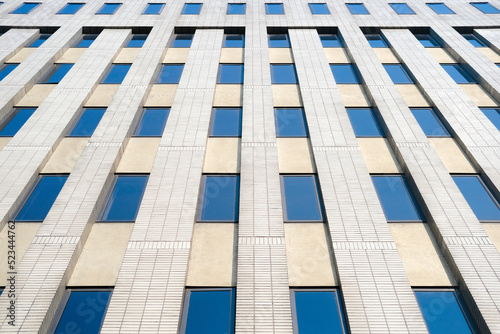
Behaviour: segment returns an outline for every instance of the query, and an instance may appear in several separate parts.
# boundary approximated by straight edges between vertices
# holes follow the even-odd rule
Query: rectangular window
[[[9,13],[11,14],[28,14],[38,6],[42,3],[39,2],[24,2],[24,3],[14,10]]]
[[[80,117],[68,134],[69,137],[91,137],[99,123],[105,112],[107,108],[85,108],[82,113]]]
[[[420,211],[403,176],[401,175],[372,175],[372,180],[385,215],[388,222],[423,221]]]
[[[134,132],[134,136],[157,137],[162,136],[166,123],[170,110],[170,108],[144,108],[142,115]]]
[[[440,45],[431,35],[427,34],[416,34],[415,36],[423,46],[427,48],[428,47],[440,47]]]
[[[175,48],[190,48],[192,42],[193,36],[193,34],[180,34],[175,36],[170,46],[170,47]]]
[[[265,4],[266,14],[271,15],[279,15],[284,14],[284,10],[283,3],[267,3]]]
[[[500,108],[480,108],[480,109],[486,116],[496,127],[500,132]]]
[[[302,108],[275,108],[274,110],[276,133],[276,137],[308,137],[308,131],[306,122],[304,112]]]
[[[99,10],[96,14],[105,15],[111,15],[115,13],[119,8],[122,4],[123,3],[105,3]]]
[[[148,36],[147,34],[133,34],[132,36],[125,47],[130,48],[141,48],[144,44]]]
[[[84,34],[80,40],[73,46],[76,48],[88,48],[95,40],[98,36],[97,34]]]
[[[182,317],[180,334],[218,334],[223,333],[230,334],[234,334],[235,314],[235,288],[204,288],[202,289],[186,289],[183,312]]]
[[[343,47],[342,43],[337,34],[320,34],[319,36],[323,47],[325,48],[329,47],[336,48]]]
[[[473,34],[463,34],[463,37],[467,40],[475,47],[486,47],[486,45],[477,37]]]
[[[389,47],[388,43],[385,40],[380,34],[367,34],[365,36],[368,42],[372,48],[382,48]]]
[[[325,15],[330,14],[330,12],[328,8],[326,3],[308,3],[310,10],[313,15]]]
[[[15,108],[6,118],[3,122],[0,132],[0,137],[10,137],[14,136],[31,116],[35,112],[36,108]]]
[[[16,68],[20,64],[5,64],[0,66],[0,81],[2,80]]]
[[[143,12],[141,13],[144,15],[159,15],[165,6],[165,3],[148,3]]]
[[[399,15],[408,15],[415,14],[415,13],[407,3],[389,3],[389,4],[394,11]]]
[[[120,84],[123,80],[128,72],[131,66],[130,64],[112,64],[110,68],[105,76],[101,82],[103,84]]]
[[[492,5],[488,2],[471,2],[470,4],[479,10],[483,13],[488,14],[499,14],[500,12],[500,10]]]
[[[242,108],[214,108],[212,112],[210,131],[209,135],[212,137],[241,137],[242,115]]]
[[[289,48],[290,44],[289,39],[287,34],[269,34],[268,37],[268,46],[271,48]]]
[[[199,15],[203,4],[201,3],[185,3],[182,11],[181,14],[188,15]]]
[[[244,48],[245,43],[245,39],[243,34],[225,34],[224,37],[223,43],[223,47],[228,48]]]
[[[246,12],[246,4],[244,3],[228,3],[227,6],[227,14],[232,15],[244,15]]]
[[[73,66],[75,64],[55,64],[51,69],[39,82],[41,84],[56,84],[60,82]]]
[[[67,3],[63,8],[56,13],[57,14],[74,14],[78,12],[85,4],[86,3]]]
[[[64,185],[68,177],[67,175],[40,175],[37,180],[33,188],[23,204],[15,219],[16,222],[40,222],[44,220]]]
[[[243,84],[244,80],[244,64],[220,64],[219,69],[217,81],[218,84]]]
[[[368,15],[370,14],[368,10],[366,8],[363,3],[346,3],[346,5],[349,10],[351,14],[358,15]]]
[[[498,200],[493,195],[482,181],[479,175],[451,175],[466,200],[478,219],[483,222],[493,221],[496,222],[500,221],[500,208]]]
[[[68,288],[64,296],[51,328],[50,333],[75,333],[96,334],[100,333],[111,295],[111,290],[72,289]]]
[[[270,64],[271,74],[271,80],[272,84],[297,84],[298,82],[297,76],[294,64]]]
[[[237,222],[239,214],[239,175],[203,175],[201,192],[199,199],[197,221],[200,222]]]
[[[452,78],[457,84],[472,83],[476,83],[476,80],[459,64],[440,64],[443,68]]]
[[[36,48],[42,45],[51,35],[49,34],[42,34],[35,40],[30,44],[26,46],[29,47]]]
[[[374,113],[372,108],[346,108],[347,113],[354,131],[356,137],[385,137],[384,133]]]
[[[121,222],[131,222],[135,221],[142,199],[148,180],[148,175],[115,175],[114,183],[112,189],[107,199],[99,221],[108,222],[116,221]]]
[[[386,71],[392,80],[394,84],[410,84],[414,83],[414,82],[407,71],[403,66],[402,64],[383,64],[384,67]]]
[[[455,14],[455,12],[453,11],[443,3],[427,3],[428,7],[429,7],[437,14]]]
[[[293,289],[291,292],[292,316],[294,328],[294,333],[348,333],[345,317],[339,295],[338,291],[333,289],[300,289]]]
[[[449,132],[436,114],[432,108],[409,108],[427,137],[451,137]]]
[[[361,82],[360,81],[356,73],[353,65],[351,64],[330,64],[331,70],[334,76],[335,80],[337,84],[358,84]]]
[[[281,183],[282,202],[284,221],[287,222],[323,222],[323,208],[318,188],[316,175],[311,175],[304,174],[300,175],[280,175]]]

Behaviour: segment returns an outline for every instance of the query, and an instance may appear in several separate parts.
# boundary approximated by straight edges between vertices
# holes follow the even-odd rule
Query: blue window
[[[284,219],[285,222],[323,222],[322,206],[317,183],[316,175],[304,175],[281,175],[281,183],[282,203]]]
[[[406,15],[415,14],[415,13],[408,4],[404,3],[391,3],[389,4],[396,13],[400,15]]]
[[[244,15],[246,11],[246,4],[244,3],[229,3],[227,6],[227,14],[238,15]]]
[[[271,80],[272,84],[295,84],[298,82],[294,64],[270,64],[271,72]]]
[[[430,334],[450,333],[473,334],[478,332],[457,290],[418,290],[414,291],[416,298]]]
[[[476,83],[476,81],[461,65],[457,64],[441,64],[441,65],[446,72],[450,75],[457,84],[470,83]]]
[[[223,43],[223,47],[230,48],[244,48],[245,43],[245,39],[243,34],[225,34],[224,37]]]
[[[97,34],[84,34],[80,40],[73,46],[76,48],[88,48],[95,40],[98,36]]]
[[[148,36],[147,34],[134,34],[129,41],[126,46],[128,48],[141,48],[145,42]]]
[[[107,201],[101,216],[100,221],[110,221],[131,222],[135,221],[148,180],[148,175],[116,175],[114,181],[113,189],[107,199]]]
[[[170,110],[169,108],[145,108],[143,112],[142,116],[134,132],[134,136],[141,136],[158,137],[162,135],[164,130],[165,126]]]
[[[372,108],[346,108],[347,113],[354,131],[356,137],[384,137],[384,133],[374,113]]]
[[[105,112],[107,108],[85,108],[82,113],[80,117],[74,126],[69,133],[68,136],[73,137],[90,137],[94,132]]]
[[[380,34],[367,34],[365,36],[368,42],[372,48],[382,48],[389,47],[388,43],[385,40]]]
[[[175,48],[189,48],[191,45],[193,37],[193,34],[180,34],[175,36],[170,46],[170,47]]]
[[[337,34],[320,34],[319,36],[323,47],[327,48],[328,47],[336,48],[339,47],[343,47],[342,43]]]
[[[49,34],[42,34],[35,40],[30,44],[26,46],[36,48],[42,45],[51,35]]]
[[[415,36],[424,47],[440,47],[440,44],[429,34],[416,34]]]
[[[479,10],[483,13],[488,14],[499,14],[500,12],[500,10],[492,5],[488,2],[471,2],[470,4]]]
[[[475,47],[486,47],[486,45],[477,37],[473,34],[463,34],[463,37],[467,40]]]
[[[239,175],[203,175],[202,184],[201,195],[199,199],[197,221],[202,222],[237,222],[239,214]]]
[[[453,175],[452,177],[478,219],[481,221],[500,221],[500,207],[498,202],[487,188],[478,175]]]
[[[440,14],[455,14],[455,12],[453,11],[443,3],[427,3],[427,4],[435,13]]]
[[[101,82],[101,83],[106,84],[120,84],[123,80],[128,72],[131,66],[130,64],[112,64],[110,68],[105,76]]]
[[[57,12],[57,14],[74,14],[78,12],[85,4],[86,3],[67,3],[62,9]]]
[[[284,10],[283,5],[282,3],[267,3],[265,4],[266,14],[273,15],[277,15],[284,14]]]
[[[450,134],[435,112],[432,108],[409,108],[427,137],[450,137]]]
[[[290,47],[290,43],[287,34],[269,34],[268,37],[268,46],[271,48],[288,48]]]
[[[218,334],[222,333],[229,334],[234,334],[235,312],[235,288],[216,288],[212,289],[186,289],[180,334]]]
[[[274,113],[275,117],[276,137],[308,137],[308,132],[303,109],[301,108],[275,108]]]
[[[1,66],[0,67],[0,81],[2,80],[16,68],[20,64],[5,64]]]
[[[479,108],[495,126],[500,132],[500,108]]]
[[[355,72],[354,66],[351,64],[331,64],[330,66],[336,82],[338,84],[359,84],[360,82],[359,78]]]
[[[386,217],[387,221],[391,222],[418,221],[422,221],[422,217],[413,197],[403,176],[399,175],[372,175],[372,179],[379,199]]]
[[[4,290],[3,286],[1,289],[0,287],[0,296],[1,296]]]
[[[0,132],[0,137],[10,137],[14,136],[31,116],[35,112],[36,108],[15,108],[12,112],[3,123]]]
[[[200,12],[203,4],[201,3],[185,3],[182,11],[181,14],[190,15],[198,15]]]
[[[217,83],[222,84],[243,84],[244,76],[244,64],[219,64],[219,71],[217,81]]]
[[[156,15],[160,14],[163,9],[165,5],[165,3],[148,3],[143,12],[141,13],[144,15]]]
[[[291,297],[293,323],[295,328],[294,333],[306,334],[329,333],[336,333],[340,334],[348,332],[340,298],[338,291],[334,290],[291,290]]]
[[[363,3],[346,3],[346,5],[349,10],[351,14],[366,15],[370,14],[366,8]]]
[[[405,69],[401,64],[383,64],[384,67],[387,72],[391,78],[394,84],[412,84],[413,80]]]
[[[324,15],[330,14],[330,12],[328,8],[326,3],[308,3],[310,10],[313,15],[323,14]]]
[[[69,289],[67,290],[60,308],[62,311],[60,317],[55,319],[51,333],[77,333],[96,334],[100,333],[111,295],[111,290],[79,290]]]
[[[40,2],[24,2],[23,4],[11,12],[9,13],[12,14],[27,14],[41,4]]]
[[[119,8],[122,4],[123,3],[105,3],[99,10],[96,14],[109,15],[111,15],[115,13]]]
[[[212,114],[211,124],[210,131],[210,136],[215,137],[241,137],[242,115],[242,108],[214,108]]]
[[[25,221],[43,221],[47,215],[66,181],[68,176],[66,175],[43,175],[38,178],[35,186],[32,190],[15,219],[16,222]]]
[[[60,82],[73,66],[75,64],[57,64],[52,67],[52,68],[42,79],[39,83],[52,84],[56,84]]]

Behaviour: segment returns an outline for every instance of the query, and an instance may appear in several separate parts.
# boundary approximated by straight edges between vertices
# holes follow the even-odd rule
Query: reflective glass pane
[[[97,34],[86,34],[82,36],[82,39],[73,47],[80,48],[86,48],[90,46],[95,40],[98,36]]]
[[[219,71],[218,76],[217,83],[222,84],[243,84],[244,76],[244,64],[219,64]]]
[[[212,117],[210,131],[210,136],[219,137],[237,137],[241,136],[242,108],[214,108],[212,113]]]
[[[142,14],[149,15],[155,15],[160,14],[165,5],[165,3],[149,3],[144,10]]]
[[[355,133],[356,137],[383,137],[384,135],[383,131],[378,122],[371,108],[346,108],[351,124]]]
[[[476,83],[475,79],[468,73],[466,71],[463,67],[458,64],[441,64],[441,65],[445,70],[452,78],[455,82],[459,84],[464,83]]]
[[[105,77],[101,82],[101,83],[106,84],[119,84],[122,82],[129,70],[131,65],[129,64],[112,64],[110,69]]]
[[[134,136],[162,136],[163,132],[169,113],[170,109],[168,108],[146,108],[139,123],[134,132]]]
[[[282,187],[282,196],[284,196],[283,207],[285,221],[289,222],[294,221],[323,221],[322,209],[315,175],[281,175]]]
[[[342,43],[336,34],[320,34],[320,39],[323,47],[341,47],[343,46]]]
[[[455,14],[455,12],[454,12],[443,3],[427,3],[427,4],[435,13],[440,14]]]
[[[246,4],[244,3],[231,3],[227,5],[227,14],[237,15],[241,15],[245,14],[246,10]]]
[[[351,13],[352,14],[358,14],[365,15],[369,14],[368,10],[366,8],[363,3],[347,3],[346,5],[349,10]]]
[[[371,47],[376,48],[381,48],[388,47],[388,45],[386,41],[384,40],[380,34],[368,34],[364,36],[366,37],[366,38]]]
[[[49,72],[39,83],[54,84],[56,84],[60,82],[73,66],[75,64],[56,64]]]
[[[275,108],[275,115],[276,137],[307,137],[308,133],[303,111],[303,108]]]
[[[453,178],[458,187],[476,216],[481,221],[500,221],[500,210],[498,202],[486,188],[484,184],[477,175],[465,175],[461,176],[455,175]]]
[[[31,116],[37,108],[22,108],[18,109],[16,108],[13,113],[12,112],[13,117],[9,117],[8,123],[2,128],[0,132],[0,136],[14,136]]]
[[[415,12],[411,9],[409,5],[405,3],[391,3],[389,4],[397,14],[402,15],[415,14]]]
[[[41,4],[42,3],[36,2],[24,2],[23,4],[16,9],[9,13],[14,14],[27,14],[37,7],[37,6]]]
[[[42,34],[34,41],[29,45],[27,45],[27,47],[31,47],[35,48],[40,46],[52,35],[48,34]]]
[[[360,82],[355,72],[352,64],[331,64],[330,66],[336,82],[338,84],[355,84],[360,83]]]
[[[92,136],[92,135],[100,121],[106,110],[106,108],[86,108],[83,112],[78,121],[68,135],[68,136],[83,137],[88,137]]]
[[[126,47],[131,48],[141,48],[145,42],[148,36],[147,34],[133,34],[131,38],[126,46]]]
[[[69,3],[61,9],[57,14],[74,14],[80,10],[85,4],[83,3]]]
[[[438,117],[432,109],[433,108],[409,108],[414,116],[422,129],[426,135],[426,136],[431,137],[450,137],[449,133]]]
[[[470,34],[463,34],[463,37],[467,40],[475,47],[485,47],[486,45],[475,36],[476,35]]]
[[[186,3],[184,6],[182,11],[181,14],[197,15],[200,13],[202,5],[204,5],[201,3]]]
[[[101,221],[121,221],[126,222],[131,221],[135,221],[149,176],[144,175],[118,175],[112,191],[105,208],[102,214]]]
[[[110,15],[115,13],[122,4],[120,3],[105,3],[101,8],[96,14],[103,14]]]
[[[428,34],[418,34],[414,36],[420,41],[420,43],[425,47],[440,47],[439,43],[433,38]]]
[[[287,34],[269,34],[268,37],[268,46],[271,48],[288,48],[290,47],[290,43]]]
[[[480,108],[481,110],[496,127],[500,132],[500,108]]]
[[[271,14],[275,15],[284,14],[284,10],[283,5],[282,3],[267,3],[266,5],[265,3],[266,13],[267,14]]]
[[[189,48],[191,45],[193,37],[193,34],[183,34],[179,35],[176,35],[171,45],[172,48]]]
[[[271,80],[272,84],[295,84],[298,82],[294,64],[271,64]]]
[[[478,9],[482,12],[486,14],[499,14],[500,12],[500,10],[492,5],[488,2],[471,2],[471,5]]]
[[[413,81],[407,72],[403,67],[401,64],[383,64],[384,67],[391,78],[394,84],[409,84],[413,83]]]
[[[0,81],[2,80],[16,68],[20,64],[5,64],[0,67]]]
[[[211,175],[204,175],[203,178],[202,193],[200,197],[198,221],[203,222],[235,222],[238,220],[239,194],[239,175],[225,175],[221,176]]]
[[[242,34],[225,34],[224,36],[223,47],[232,48],[243,48],[245,43],[244,35]]]
[[[324,3],[308,3],[309,7],[312,14],[330,14],[330,12],[326,4]]]

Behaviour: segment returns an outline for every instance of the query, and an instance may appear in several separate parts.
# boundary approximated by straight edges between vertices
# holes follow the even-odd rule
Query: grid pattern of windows
[[[297,76],[294,64],[270,64],[271,72],[271,84],[297,84],[298,82]]]
[[[239,175],[203,175],[202,184],[202,189],[200,195],[198,207],[198,222],[238,222],[239,206]]]
[[[322,201],[319,192],[316,175],[300,174],[302,175],[281,175],[281,185],[283,213],[285,222],[323,222],[323,210]]]
[[[275,108],[274,112],[275,116],[276,136],[279,137],[308,137],[308,131],[306,122],[304,112],[302,108]]]
[[[209,135],[213,137],[241,137],[242,115],[242,108],[214,108],[212,112],[211,124],[210,129]]]
[[[222,84],[243,84],[244,76],[244,64],[219,64],[219,71],[217,81],[217,83]]]

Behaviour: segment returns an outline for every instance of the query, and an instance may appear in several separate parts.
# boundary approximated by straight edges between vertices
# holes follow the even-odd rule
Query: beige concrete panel
[[[324,51],[326,55],[327,59],[329,63],[350,63],[350,62],[343,48],[324,48]]]
[[[0,137],[0,151],[9,143],[12,138],[13,137]]]
[[[204,164],[203,169],[203,173],[239,173],[240,169],[240,138],[208,138],[206,147]]]
[[[289,280],[289,286],[338,286],[338,281],[334,273],[332,263],[332,253],[328,246],[325,230],[325,225],[321,223],[284,223]]]
[[[301,107],[302,105],[298,86],[293,84],[289,85],[272,85],[273,103],[274,107]]]
[[[388,223],[398,250],[411,286],[454,286],[456,283],[446,262],[440,251],[438,246],[427,224],[421,223]]]
[[[278,161],[280,173],[315,173],[316,171],[312,153],[308,138],[277,138]]]
[[[497,107],[498,105],[490,96],[490,95],[485,92],[483,88],[476,84],[458,84],[465,93],[477,106],[482,107]]]
[[[142,48],[123,48],[119,53],[113,62],[114,63],[133,63],[141,49]]]
[[[387,139],[383,138],[357,138],[357,140],[369,173],[402,173],[403,171],[389,145]]]
[[[390,48],[373,48],[373,50],[381,63],[400,63],[400,62],[396,57]]]
[[[360,85],[352,84],[338,84],[337,86],[343,102],[346,107],[370,107],[371,105],[366,96],[363,89]]]
[[[119,164],[115,173],[150,173],[162,138],[131,138],[126,148]]]
[[[116,282],[121,266],[122,262],[134,225],[133,223],[94,223],[72,275],[67,286],[114,286]]]
[[[63,138],[42,171],[42,173],[71,173],[75,164],[79,158],[85,147],[89,139],[90,138]]]
[[[394,86],[396,86],[399,92],[403,98],[408,107],[429,107],[430,105],[426,99],[415,85],[409,84],[398,84]]]
[[[444,49],[440,48],[426,48],[426,49],[435,60],[440,63],[456,63],[456,60],[449,55]]]
[[[147,107],[168,107],[172,106],[177,90],[178,84],[157,84],[152,86],[152,88],[148,96],[144,106]]]
[[[238,107],[242,106],[242,85],[236,84],[221,84],[217,85],[216,84],[213,106],[218,107]]]
[[[190,48],[169,48],[166,53],[162,61],[162,63],[186,63]]]
[[[237,243],[235,242],[236,224],[228,223],[197,223],[194,228],[186,282],[186,286],[199,286],[228,287],[236,285],[236,271]]]
[[[64,53],[62,57],[57,60],[57,63],[76,63],[78,60],[83,54],[87,49],[88,48],[70,48]]]
[[[245,61],[243,60],[244,54],[244,49],[242,48],[222,48],[221,50],[220,59],[220,63],[242,63]]]
[[[21,63],[33,53],[36,48],[24,48],[20,50],[10,58],[4,62],[11,63]]]
[[[481,52],[490,60],[495,63],[500,63],[500,54],[496,53],[495,51],[488,47],[478,47],[480,48],[475,48],[477,49]]]
[[[456,143],[453,138],[429,138],[429,140],[441,159],[443,163],[447,169],[449,173],[476,173],[476,171],[462,151]]]
[[[115,94],[119,87],[119,84],[102,84],[98,85],[94,91],[85,105],[87,107],[108,107],[111,102]]]
[[[290,48],[269,48],[269,59],[271,64],[274,63],[293,63],[292,53]]]
[[[495,246],[500,253],[500,224],[496,223],[483,223],[481,224],[485,230]]]
[[[28,248],[42,223],[15,223],[15,236],[16,266],[18,266]],[[0,286],[6,286],[6,281],[8,277],[6,268],[8,263],[8,233],[9,229],[7,223],[0,233],[0,254]]]
[[[23,107],[38,107],[52,91],[56,86],[58,84],[35,84],[27,94],[18,102],[16,106]]]

